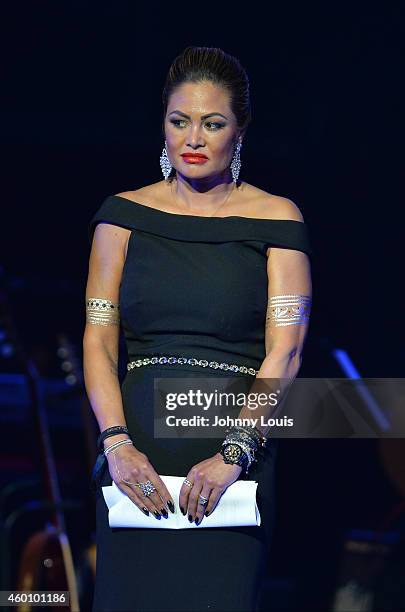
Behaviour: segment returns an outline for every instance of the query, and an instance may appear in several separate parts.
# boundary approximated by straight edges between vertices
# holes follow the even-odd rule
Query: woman
[[[274,519],[274,439],[267,452],[260,452],[269,427],[230,428],[224,441],[213,438],[171,439],[153,437],[153,377],[239,377],[257,385],[261,379],[294,379],[299,369],[308,323],[311,296],[310,251],[306,225],[297,206],[288,198],[272,195],[239,179],[242,143],[251,118],[248,77],[237,59],[216,48],[189,47],[175,59],[169,71],[163,93],[165,146],[159,162],[165,179],[135,190],[107,197],[89,225],[92,243],[86,292],[87,322],[84,337],[84,362],[86,389],[101,431],[100,445],[108,449],[97,492],[97,574],[93,610],[170,611],[255,611],[261,579],[266,571]],[[101,486],[115,484],[153,521],[170,520],[170,514],[178,509],[198,526],[214,511],[223,492],[239,478],[258,481],[257,501],[262,521],[260,526],[174,530],[158,529],[111,529]],[[129,361],[127,375],[120,385],[117,373],[120,322],[124,332]],[[173,499],[159,475],[185,476],[179,499]],[[239,415],[252,414],[244,406]]]

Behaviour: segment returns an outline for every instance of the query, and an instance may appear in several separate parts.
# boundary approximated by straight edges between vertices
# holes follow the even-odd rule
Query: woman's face
[[[174,90],[169,99],[165,120],[165,131],[168,157],[173,167],[187,179],[211,178],[224,172],[230,165],[234,151],[234,147],[239,135],[236,118],[231,109],[229,93],[223,88],[216,85],[209,81],[204,81],[197,83],[184,83]],[[203,156],[192,158],[192,154]]]

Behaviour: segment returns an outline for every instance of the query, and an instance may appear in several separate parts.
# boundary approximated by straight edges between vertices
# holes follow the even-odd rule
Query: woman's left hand
[[[232,464],[226,464],[223,459],[222,455],[218,452],[213,456],[193,466],[186,477],[193,484],[192,488],[183,483],[180,491],[179,502],[180,508],[184,515],[188,515],[189,521],[199,524],[204,516],[212,513],[224,491],[237,479],[242,471],[242,467]],[[199,494],[209,499],[208,503],[205,507],[199,503]]]

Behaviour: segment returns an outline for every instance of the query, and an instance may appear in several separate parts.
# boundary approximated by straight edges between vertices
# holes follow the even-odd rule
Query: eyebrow
[[[201,116],[201,119],[205,119],[212,116],[220,116],[227,120],[228,118],[224,115],[220,113],[216,112],[215,113],[211,113],[207,114]],[[188,119],[190,119],[190,117],[186,114],[178,110],[173,110],[169,115],[176,113]]]

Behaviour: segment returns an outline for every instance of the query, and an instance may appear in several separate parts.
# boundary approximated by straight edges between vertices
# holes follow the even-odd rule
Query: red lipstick
[[[196,153],[186,153],[181,155],[184,161],[188,163],[195,163],[200,164],[204,163],[209,159],[204,154]]]

